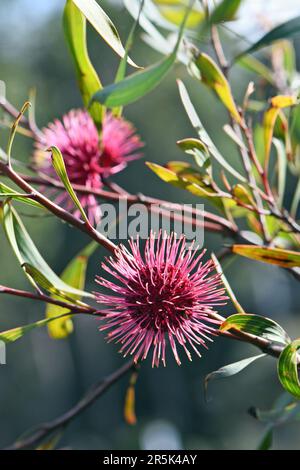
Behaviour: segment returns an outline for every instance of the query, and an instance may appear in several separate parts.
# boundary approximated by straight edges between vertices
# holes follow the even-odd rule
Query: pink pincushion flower
[[[103,184],[103,178],[108,177],[124,169],[129,161],[139,158],[142,155],[138,152],[143,145],[140,139],[135,133],[135,129],[132,124],[122,118],[117,118],[108,113],[104,120],[100,135],[90,115],[85,110],[71,110],[68,114],[64,115],[61,121],[57,119],[42,130],[39,140],[35,142],[36,149],[34,160],[39,171],[51,177],[57,178],[51,163],[51,155],[42,151],[52,146],[57,146],[63,155],[68,175],[71,183],[81,185],[93,190],[99,190]],[[99,223],[101,213],[96,199],[94,195],[78,194],[81,203],[87,211],[91,222]],[[65,205],[70,211],[73,206],[67,194],[63,192],[56,199],[56,203]]]
[[[118,284],[97,276],[96,282],[114,292],[115,296],[97,292],[97,301],[108,306],[104,320],[106,324],[102,326],[101,330],[112,329],[108,334],[108,340],[123,344],[120,353],[134,355],[134,360],[145,359],[151,347],[153,348],[152,365],[159,366],[160,360],[166,365],[166,345],[168,340],[177,363],[181,364],[176,344],[180,344],[191,361],[190,347],[201,357],[197,346],[205,346],[205,340],[211,340],[208,335],[214,334],[214,330],[209,324],[220,323],[209,315],[214,313],[212,306],[223,305],[225,300],[224,289],[220,288],[221,280],[218,274],[209,275],[214,269],[213,261],[201,262],[205,249],[200,254],[191,246],[187,248],[184,235],[177,239],[175,233],[168,236],[159,234],[158,238],[152,233],[146,243],[143,255],[137,242],[130,240],[131,253],[122,244],[114,257],[107,258],[102,267],[115,278]]]

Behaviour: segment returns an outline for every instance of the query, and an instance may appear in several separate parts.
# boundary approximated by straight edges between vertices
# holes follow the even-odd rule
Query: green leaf
[[[252,53],[259,49],[267,46],[278,40],[283,39],[291,38],[296,35],[300,33],[300,16],[292,19],[276,27],[270,31],[254,44],[246,50],[242,52],[237,56],[235,60],[245,54]]]
[[[300,385],[298,375],[298,366],[299,360],[297,352],[300,347],[300,339],[296,339],[289,344],[282,352],[279,358],[278,363],[278,376],[281,383],[284,388],[291,394],[298,399],[300,399]]]
[[[269,429],[267,429],[267,430],[257,449],[258,450],[268,450],[272,447],[273,439],[273,429],[271,428]]]
[[[30,105],[30,102],[26,101],[28,102],[25,102],[20,111],[18,115],[11,128],[7,146],[7,152],[6,150],[7,156],[8,164],[10,167],[11,163],[11,154],[13,142],[16,134],[19,123],[24,114]]]
[[[37,202],[29,198],[24,196],[23,194],[19,193],[13,189],[1,182],[0,183],[0,197],[10,198],[28,205],[32,206],[36,208],[43,209],[44,211],[44,207]]]
[[[217,272],[220,276],[222,282],[226,290],[226,291],[230,298],[238,313],[245,313],[244,309],[238,301],[226,277],[224,273],[221,265],[214,253],[212,253],[211,257]]]
[[[258,261],[264,262],[276,265],[285,268],[300,267],[300,253],[295,251],[288,250],[281,248],[273,248],[261,246],[249,245],[242,245],[236,244],[232,246],[232,252],[239,255]]]
[[[245,55],[238,59],[237,64],[246,69],[257,74],[271,84],[275,86],[275,82],[272,71],[263,63],[254,57],[249,55]]]
[[[205,378],[204,384],[205,386],[205,391],[207,392],[208,383],[212,380],[230,377],[239,373],[240,372],[252,363],[258,359],[263,357],[267,355],[265,354],[261,354],[251,357],[247,358],[231,364],[224,366],[217,370],[208,374]]]
[[[100,6],[95,0],[73,0],[73,2],[86,18],[89,22],[107,43],[120,57],[124,57],[125,51],[120,39],[119,34],[115,26],[108,16]],[[137,67],[137,66],[128,56],[128,63],[133,66]]]
[[[0,332],[0,340],[5,341],[3,342],[7,343],[13,342],[19,339],[26,333],[36,328],[44,326],[56,319],[54,318],[47,318],[27,325]],[[68,315],[69,314],[64,314],[57,318],[62,318]]]
[[[263,338],[267,339],[269,341],[278,343],[282,344],[286,344],[290,342],[290,338],[285,331],[279,324],[272,320],[268,318],[252,314],[234,314],[229,317],[221,324],[220,329],[222,331],[227,331],[233,329],[245,332]]]
[[[85,285],[86,271],[89,258],[99,245],[95,242],[91,242],[90,244],[77,254],[73,260],[71,260],[64,270],[60,277],[62,281],[75,288],[83,291]],[[67,316],[50,323],[48,327],[49,336],[54,339],[60,339],[64,338],[73,332],[73,323],[70,317]],[[48,318],[57,317],[68,310],[53,304],[47,304],[46,311],[46,317]],[[70,298],[76,301],[80,300],[82,296],[70,294]],[[53,298],[55,299],[58,297],[53,294]]]
[[[50,284],[54,286],[59,292],[81,296],[89,297],[93,297],[92,294],[73,288],[61,280],[52,270],[42,257],[24,226],[15,209],[7,203],[5,203],[2,209],[1,217],[6,236],[21,266],[26,265],[32,266],[40,272]],[[29,273],[27,275],[30,281],[36,288],[36,283]]]
[[[58,176],[62,182],[66,190],[76,206],[80,212],[84,220],[89,223],[87,216],[84,211],[78,198],[70,182],[66,169],[62,154],[58,148],[53,146],[47,150],[52,152],[52,163],[55,170]]]
[[[283,144],[279,139],[273,138],[273,143],[275,147],[277,156],[277,175],[278,175],[277,179],[278,197],[277,199],[279,207],[282,207],[283,203],[285,189],[286,181],[287,159],[285,148]],[[299,196],[300,198],[300,192]],[[300,191],[300,187],[299,190]]]
[[[241,4],[242,0],[222,0],[215,8],[210,16],[209,21],[210,23],[215,24],[234,20],[237,12]]]
[[[87,48],[86,29],[86,20],[84,16],[72,0],[67,0],[64,11],[63,19],[63,23],[66,40],[68,44],[75,66],[78,83],[79,87],[85,107],[88,107],[93,94],[102,88],[100,80],[90,60]],[[103,112],[102,106],[98,103],[94,103],[90,108],[89,111],[97,127],[101,124]]]
[[[294,400],[294,399],[288,392],[284,392],[275,402],[270,410],[261,410],[255,407],[251,407],[249,411],[250,415],[259,421],[265,423],[270,426],[278,426],[286,423],[292,421],[296,421],[300,419],[300,403]]]
[[[240,181],[246,182],[246,178],[236,171],[227,161],[221,154],[212,141],[199,118],[189,96],[185,86],[181,80],[177,80],[180,96],[185,109],[188,116],[200,139],[207,148],[209,152],[216,161],[226,170],[236,178]]]
[[[194,55],[193,62],[199,70],[201,74],[201,81],[214,91],[226,108],[237,123],[241,123],[241,117],[239,113],[233,97],[230,85],[225,76],[221,70],[211,57],[205,53],[198,53]]]
[[[201,186],[193,181],[185,175],[186,176],[182,176],[169,169],[154,163],[150,162],[146,162],[146,164],[159,178],[168,183],[174,186],[188,191],[197,196],[207,198],[218,207],[222,209],[223,205],[221,197],[216,193],[208,186]]]
[[[185,24],[189,10],[188,10],[179,32],[177,41],[175,46],[173,52],[160,62],[149,67],[142,71],[133,74],[118,82],[105,87],[94,95],[92,100],[97,101],[110,108],[128,105],[141,98],[158,86],[158,85],[168,73],[171,69],[176,59],[177,53],[183,34]]]

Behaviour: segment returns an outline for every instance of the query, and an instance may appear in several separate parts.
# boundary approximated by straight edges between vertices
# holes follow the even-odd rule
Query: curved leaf
[[[230,377],[239,373],[240,372],[252,363],[258,359],[263,357],[267,355],[265,354],[261,354],[255,356],[244,359],[239,361],[222,367],[215,371],[208,374],[205,378],[204,384],[205,388],[205,392],[207,392],[208,382],[212,380]]]
[[[89,22],[108,44],[120,57],[124,57],[125,51],[120,39],[119,34],[115,26],[108,16],[100,6],[95,0],[72,0],[73,2],[86,18]],[[133,66],[138,67],[128,56],[128,63]]]
[[[62,273],[60,277],[62,281],[75,288],[80,290],[84,289],[85,283],[87,265],[89,258],[99,245],[95,242],[92,242],[77,254],[74,259],[70,261]],[[48,327],[49,336],[54,339],[60,339],[64,338],[73,332],[73,323],[70,317],[67,316],[50,323]],[[46,318],[56,317],[63,313],[67,313],[67,310],[59,306],[48,303],[46,309]],[[81,299],[81,296],[69,294],[69,297],[76,301]],[[53,295],[54,299],[59,297]]]
[[[285,331],[279,324],[272,320],[268,318],[253,314],[234,314],[229,317],[221,324],[220,329],[222,331],[227,331],[233,329],[243,331],[259,337],[264,338],[272,342],[276,342],[282,344],[286,344],[290,342],[290,338]]]
[[[258,261],[264,262],[276,265],[285,268],[300,267],[300,253],[295,251],[288,250],[281,248],[273,248],[261,246],[249,245],[242,245],[236,244],[232,246],[232,252],[239,255]]]
[[[176,59],[177,53],[182,37],[189,10],[188,10],[179,32],[177,42],[172,53],[160,62],[149,67],[143,71],[137,72],[116,83],[109,85],[98,92],[92,97],[92,102],[97,101],[106,106],[112,108],[126,105],[134,102],[141,98],[158,86],[158,85],[168,73],[171,69]]]
[[[79,87],[85,107],[87,107],[94,93],[103,87],[102,86],[99,77],[92,64],[87,50],[86,27],[86,20],[84,16],[72,0],[67,0],[64,11],[63,19],[63,23],[65,35],[75,66],[78,83]],[[95,103],[90,107],[89,111],[97,126],[101,124],[103,111],[102,107],[99,103]]]
[[[236,59],[242,56],[242,55],[251,53],[261,48],[269,45],[278,40],[290,38],[300,33],[300,16],[292,19],[276,27],[270,31],[254,44],[246,50],[239,54]]]
[[[284,388],[295,397],[300,400],[300,384],[298,374],[298,368],[299,358],[297,352],[300,347],[300,339],[296,339],[287,346],[282,352],[279,358],[278,365],[278,376],[281,383]]]
[[[57,147],[53,146],[47,150],[52,152],[52,163],[55,170],[58,176],[62,182],[66,190],[73,201],[75,205],[80,212],[83,218],[87,222],[89,222],[84,210],[82,207],[80,202],[70,182],[66,169],[63,157],[60,151]]]
[[[2,209],[1,218],[5,233],[8,240],[21,266],[25,264],[32,266],[38,270],[48,281],[52,285],[59,291],[69,294],[88,297],[93,297],[93,295],[70,286],[61,280],[52,270],[40,254],[23,224],[15,209],[6,203]],[[30,275],[26,273],[31,283],[36,287],[36,283]]]

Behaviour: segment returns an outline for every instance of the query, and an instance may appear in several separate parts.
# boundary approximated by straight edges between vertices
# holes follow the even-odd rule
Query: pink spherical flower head
[[[187,247],[184,235],[177,239],[175,234],[160,236],[156,239],[152,232],[142,254],[138,241],[129,241],[130,251],[121,244],[114,257],[107,258],[102,266],[118,283],[109,281],[102,277],[97,277],[96,282],[114,292],[116,295],[97,293],[97,302],[108,306],[104,320],[105,324],[99,330],[110,329],[108,340],[123,344],[120,351],[125,356],[129,354],[134,355],[134,360],[146,359],[150,349],[153,348],[152,366],[159,366],[160,361],[166,365],[166,346],[168,340],[178,366],[181,363],[177,349],[177,344],[183,348],[187,356],[191,361],[190,347],[201,357],[197,347],[206,346],[205,341],[211,340],[210,336],[215,330],[211,325],[221,323],[212,317],[214,313],[213,306],[223,305],[226,298],[219,274],[210,274],[214,269],[213,261],[201,262],[205,249],[200,253],[191,246]]]
[[[85,110],[71,110],[68,114],[64,115],[61,121],[57,119],[42,130],[41,136],[35,145],[36,149],[34,159],[37,169],[46,175],[58,179],[52,166],[50,154],[43,151],[52,146],[57,146],[62,153],[70,181],[74,184],[82,185],[91,190],[99,190],[103,184],[103,178],[108,177],[124,169],[128,162],[141,157],[139,150],[143,145],[132,124],[122,118],[117,118],[110,114],[105,117],[100,135],[90,115]],[[79,194],[78,196],[82,205],[86,210],[91,223],[99,223],[101,212],[95,195]],[[73,207],[72,203],[65,191],[56,197],[56,203],[63,205],[70,211]],[[79,217],[79,210],[74,214]]]

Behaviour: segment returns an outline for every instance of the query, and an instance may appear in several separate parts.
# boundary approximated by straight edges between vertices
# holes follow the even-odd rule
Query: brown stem
[[[113,242],[108,239],[95,229],[85,222],[77,218],[67,211],[54,203],[36,190],[11,168],[7,164],[0,160],[0,171],[9,178],[19,187],[29,194],[31,194],[31,199],[32,199],[38,202],[52,213],[62,220],[77,228],[84,233],[88,234],[93,239],[113,254],[114,254],[117,247]]]
[[[33,447],[50,434],[63,428],[67,425],[87,408],[91,405],[111,387],[115,383],[132,369],[136,368],[133,360],[130,360],[117,370],[102,380],[97,384],[91,387],[83,397],[71,408],[65,413],[54,420],[44,423],[37,428],[32,434],[27,437],[22,438],[6,448],[5,450],[19,450]]]
[[[68,309],[74,313],[88,313],[93,314],[97,312],[97,314],[101,312],[96,309],[88,305],[85,306],[73,304],[53,298],[42,293],[34,293],[27,291],[11,288],[6,286],[0,285],[0,294],[5,294],[14,296],[21,297],[28,299],[40,301],[59,306]]]
[[[208,230],[216,232],[224,232],[224,230],[234,235],[237,231],[236,226],[229,221],[222,217],[204,210],[200,210],[179,204],[150,197],[140,194],[135,195],[128,193],[118,186],[118,192],[113,185],[114,191],[109,191],[102,189],[91,189],[82,185],[72,184],[73,189],[77,192],[83,194],[90,194],[105,200],[116,201],[126,200],[129,206],[136,203],[144,203],[148,208],[153,207],[153,205],[160,205],[162,211],[166,210],[170,213],[167,215],[173,217],[173,215],[169,212],[184,209],[185,213],[190,213],[193,217],[193,224],[203,226]],[[20,175],[25,182],[53,187],[60,189],[64,189],[63,184],[56,180],[48,178],[24,175]],[[203,223],[195,218],[197,216],[204,218]]]

